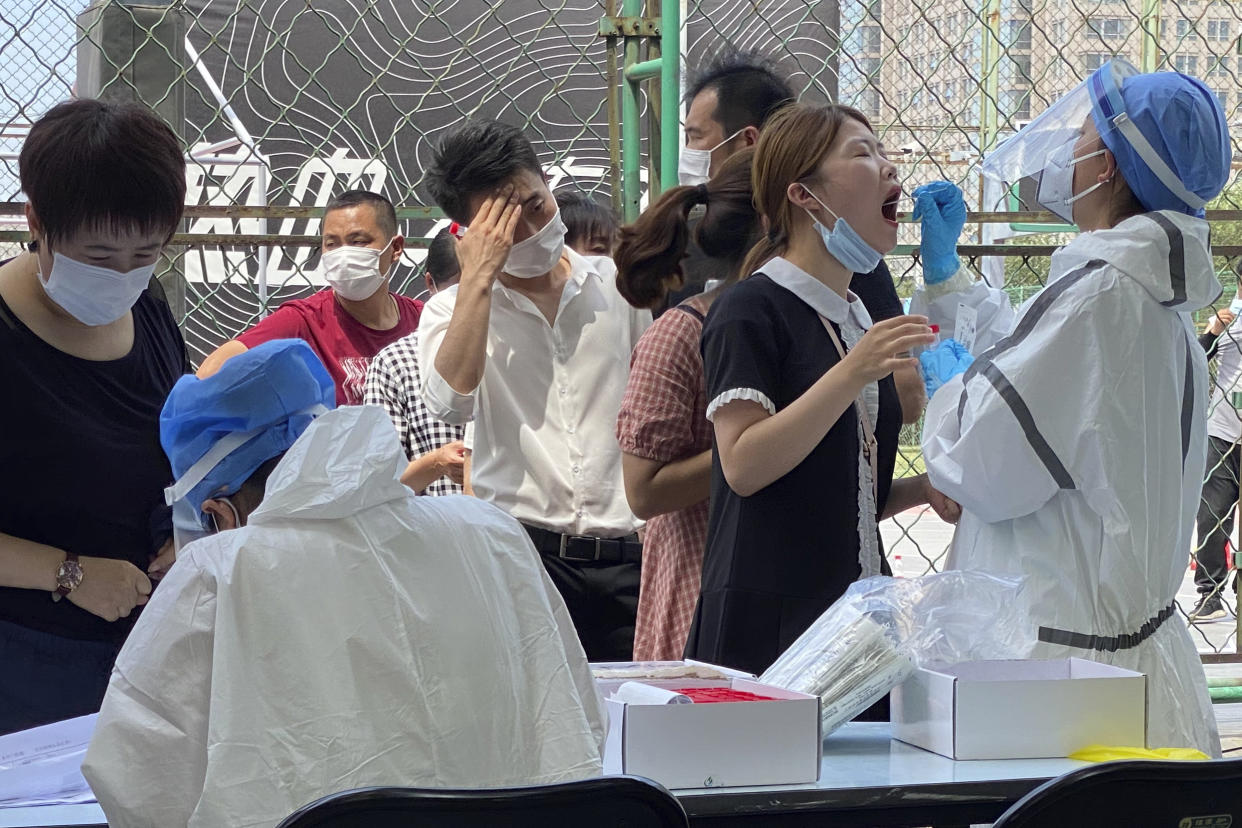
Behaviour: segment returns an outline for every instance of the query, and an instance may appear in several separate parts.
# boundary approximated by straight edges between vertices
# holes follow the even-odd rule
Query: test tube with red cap
[[[449,231],[456,239],[461,240],[466,232],[467,228],[454,220],[449,226]]]
[[[927,345],[917,346],[912,349],[912,356],[917,357],[922,353],[933,349],[940,343],[940,327],[935,324],[928,324],[930,329],[935,338],[933,342]]]

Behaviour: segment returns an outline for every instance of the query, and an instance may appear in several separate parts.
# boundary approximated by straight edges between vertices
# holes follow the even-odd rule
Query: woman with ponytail
[[[647,520],[634,647],[635,660],[681,659],[698,593],[707,528],[707,503],[711,478],[711,431],[705,416],[706,403],[700,342],[704,318],[715,299],[737,278],[742,258],[760,233],[750,191],[752,149],[732,155],[707,184],[672,188],[631,225],[622,229],[616,256],[618,290],[633,306],[656,307],[684,281],[681,265],[691,237],[720,268],[716,277],[721,284],[670,309],[656,320],[639,341],[633,353],[631,371],[617,424],[628,503],[637,516]],[[689,215],[700,204],[704,213],[691,228]]]
[[[708,420],[712,423],[714,442],[710,511],[701,592],[686,650],[686,656],[760,674],[858,578],[889,573],[876,523],[901,510],[929,502],[950,519],[955,506],[930,489],[925,476],[892,481],[901,413],[892,373],[912,366],[911,349],[935,341],[924,317],[899,316],[875,324],[850,287],[852,274],[870,272],[897,241],[897,174],[863,115],[848,107],[795,104],[774,115],[755,147],[751,187],[764,232],[740,270],[749,276],[718,299],[702,334]]]

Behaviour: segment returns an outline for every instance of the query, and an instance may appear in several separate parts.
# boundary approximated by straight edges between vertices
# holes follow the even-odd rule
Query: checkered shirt
[[[630,376],[618,418],[617,437],[623,453],[665,463],[694,456],[712,448],[711,427],[706,417],[706,390],[700,344],[702,323],[698,317],[679,309],[671,309],[660,316],[643,335],[633,351]],[[649,519],[644,544],[634,648],[634,660],[681,660],[699,593],[708,519],[708,500],[686,508]],[[703,309],[696,298],[687,303]]]
[[[382,406],[393,421],[408,459],[413,460],[450,442],[462,440],[464,428],[433,419],[424,405],[420,390],[421,382],[417,351],[417,332],[400,339],[381,350],[371,362],[367,372],[364,403]],[[427,487],[424,494],[433,495],[458,494],[464,490],[447,477],[441,477]]]

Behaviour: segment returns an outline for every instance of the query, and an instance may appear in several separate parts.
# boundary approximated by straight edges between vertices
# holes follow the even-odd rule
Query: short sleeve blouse
[[[700,605],[687,653],[696,658],[721,657],[724,665],[761,671],[859,576],[859,451],[857,418],[849,408],[808,456],[787,474],[752,495],[741,497],[728,486],[717,454],[714,458],[710,515]],[[774,414],[789,406],[841,359],[818,315],[800,296],[759,272],[730,289],[713,306],[704,329],[702,344],[709,408],[729,397],[754,399]],[[878,443],[877,514],[883,510],[890,490],[900,426],[900,407],[891,376],[878,383],[878,416],[874,427]]]

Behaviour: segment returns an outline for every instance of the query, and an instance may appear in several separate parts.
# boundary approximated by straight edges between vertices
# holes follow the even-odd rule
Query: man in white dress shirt
[[[471,121],[452,132],[440,144],[427,175],[431,195],[449,218],[470,226],[457,249],[462,271],[460,285],[437,294],[426,306],[418,335],[424,400],[431,415],[448,423],[468,423],[465,442],[470,454],[468,477],[474,494],[502,508],[523,523],[566,602],[588,656],[593,661],[630,659],[642,552],[636,533],[640,524],[626,504],[619,451],[613,428],[627,381],[631,350],[651,320],[649,311],[630,308],[615,289],[615,271],[610,262],[591,263],[564,245],[564,226],[531,144],[517,128],[492,121]]]

